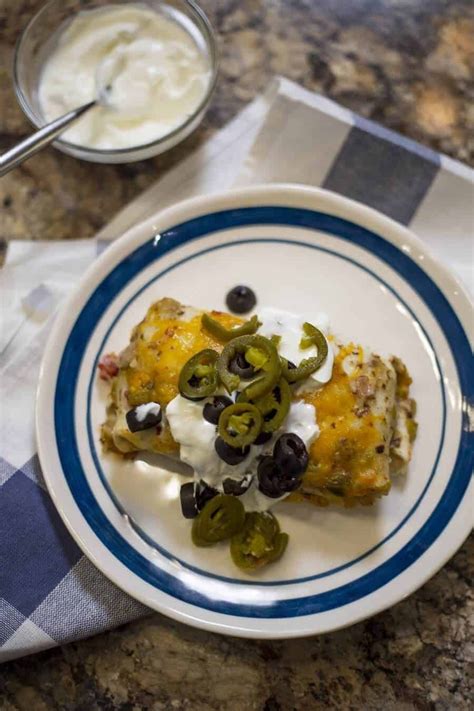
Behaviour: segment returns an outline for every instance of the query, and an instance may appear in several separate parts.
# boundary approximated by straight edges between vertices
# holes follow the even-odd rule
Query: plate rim
[[[64,304],[49,336],[41,365],[36,410],[38,452],[43,469],[47,488],[60,515],[69,531],[83,551],[106,576],[132,596],[150,606],[150,600],[141,598],[132,586],[126,587],[119,574],[113,575],[91,551],[76,531],[57,495],[46,465],[47,455],[43,447],[41,412],[47,393],[45,372],[57,339],[67,343],[70,328],[61,336],[68,311],[82,293],[90,294],[90,286],[106,265],[115,265],[120,256],[124,257],[154,234],[158,223],[171,226],[204,214],[232,208],[266,204],[327,211],[371,230],[404,251],[420,266],[419,260],[423,260],[422,268],[435,283],[457,313],[464,328],[470,307],[470,299],[463,285],[431,255],[429,248],[408,229],[372,209],[329,191],[292,184],[272,184],[234,190],[216,195],[200,196],[180,202],[130,228],[93,262]],[[310,621],[318,613],[306,616],[310,630],[296,634],[286,630],[268,631],[246,629],[242,623],[233,627],[212,621],[209,617],[234,617],[185,603],[202,614],[199,619],[171,609],[169,605],[155,601],[151,606],[166,615],[204,629],[240,636],[263,638],[279,638],[309,635],[353,624],[395,604],[396,600],[382,603],[342,624],[332,624],[324,630],[313,630]],[[469,528],[447,550],[437,566],[431,566],[425,576],[418,576],[404,596],[412,593],[436,573],[455,552],[469,533]],[[259,619],[242,617],[241,622],[247,621],[258,627]],[[456,511],[440,535],[444,534],[457,515]],[[307,203],[312,197],[316,201],[314,207]],[[79,512],[85,526],[91,527]],[[160,589],[158,594],[171,597]],[[117,566],[124,565],[113,557]],[[274,624],[281,618],[272,618]],[[338,613],[336,607],[330,614]],[[62,469],[59,474],[64,478]]]

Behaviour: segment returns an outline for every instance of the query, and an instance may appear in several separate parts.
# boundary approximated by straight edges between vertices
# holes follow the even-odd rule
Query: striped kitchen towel
[[[471,291],[473,286],[473,172],[464,166],[355,115],[320,96],[311,93],[284,79],[276,79],[266,91],[220,132],[126,208],[93,240],[69,242],[11,242],[0,280],[0,660],[6,660],[97,633],[147,613],[147,609],[117,589],[85,558],[65,529],[47,493],[37,457],[34,432],[35,393],[43,349],[56,310],[97,254],[130,226],[179,199],[198,194],[220,192],[234,185],[269,182],[295,182],[324,187],[368,204],[413,229]]]

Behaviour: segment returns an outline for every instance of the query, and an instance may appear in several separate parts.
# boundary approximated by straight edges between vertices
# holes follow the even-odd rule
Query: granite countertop
[[[283,74],[384,125],[470,164],[474,163],[473,125],[474,7],[469,0],[201,0],[219,36],[221,68],[217,91],[202,127],[180,146],[153,160],[124,166],[103,166],[81,163],[50,148],[0,180],[0,245],[11,239],[62,239],[90,237],[124,205],[223,124],[262,89],[274,73]],[[446,566],[418,592],[386,612],[346,630],[304,640],[269,642],[239,640],[196,631],[156,614],[107,634],[0,666],[0,711],[61,709],[246,710],[277,711],[332,708],[343,709],[472,709],[472,686],[468,665],[474,661],[472,641],[474,549],[472,537]],[[31,14],[42,4],[37,0],[4,0],[0,6],[0,152],[28,133],[29,127],[15,101],[8,70],[14,42]]]

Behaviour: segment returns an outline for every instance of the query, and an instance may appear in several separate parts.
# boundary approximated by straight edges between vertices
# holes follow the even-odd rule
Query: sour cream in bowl
[[[99,7],[89,7],[67,18],[45,42],[34,61],[39,66],[36,91],[26,98],[21,79],[26,70],[17,71],[17,94],[29,117],[37,124],[40,113],[43,124],[93,99],[99,99],[99,103],[64,133],[56,146],[79,157],[100,162],[127,162],[157,155],[182,140],[196,127],[202,118],[214,87],[216,71],[215,45],[211,29],[205,17],[194,4],[183,2],[161,3],[111,2]],[[28,61],[28,44],[31,25],[45,20],[41,11],[26,30],[18,50],[16,61]],[[46,5],[45,11],[53,14],[58,3],[54,0]],[[29,113],[34,108],[34,119]]]

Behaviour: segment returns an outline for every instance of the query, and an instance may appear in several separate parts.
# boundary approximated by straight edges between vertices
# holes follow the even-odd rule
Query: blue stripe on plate
[[[259,239],[241,240],[218,245],[198,252],[175,263],[151,279],[134,294],[122,308],[107,331],[99,347],[91,372],[88,389],[87,406],[87,426],[89,445],[98,475],[120,513],[128,515],[119,502],[108,482],[95,447],[91,418],[91,402],[94,383],[96,378],[97,364],[112,330],[132,302],[152,284],[171,271],[185,263],[205,254],[232,246],[259,243],[286,244],[324,252],[350,263],[361,269],[390,291],[404,306],[418,325],[431,349],[436,366],[440,386],[442,406],[442,424],[440,441],[432,470],[424,488],[412,507],[402,521],[381,541],[353,560],[347,563],[319,574],[290,580],[274,580],[270,582],[257,582],[221,576],[210,573],[189,564],[169,552],[153,539],[131,518],[130,523],[136,531],[147,543],[155,548],[165,557],[200,575],[239,585],[271,587],[303,583],[333,575],[352,566],[370,555],[392,538],[406,523],[417,509],[429,488],[436,471],[444,441],[446,421],[446,397],[444,383],[441,374],[439,361],[428,333],[420,322],[407,302],[386,282],[369,269],[350,258],[325,248],[303,242],[271,238],[273,239]]]
[[[386,129],[379,128],[376,134],[355,126],[351,130],[332,166],[324,182],[323,187],[363,203],[378,210],[403,224],[408,224],[412,218],[431,185],[439,169],[439,156],[436,161],[416,154],[406,149],[402,143],[389,140],[381,133]]]
[[[75,434],[74,411],[75,390],[82,358],[94,325],[114,298],[137,273],[164,254],[184,243],[210,233],[243,225],[274,224],[305,227],[332,234],[356,244],[379,257],[404,278],[427,304],[441,327],[452,350],[464,398],[473,400],[474,384],[470,366],[471,351],[464,330],[446,298],[426,273],[405,254],[376,234],[358,225],[324,213],[294,208],[265,206],[231,210],[203,216],[177,226],[163,233],[160,239],[149,241],[137,249],[110,272],[92,294],[74,324],[62,355],[55,391],[54,418],[58,451],[65,477],[78,507],[96,535],[118,560],[146,582],[183,601],[219,613],[258,618],[291,617],[318,613],[351,603],[375,591],[399,575],[425,552],[444,530],[462,499],[470,480],[473,457],[465,407],[463,427],[455,466],[440,503],[419,531],[398,553],[369,573],[347,584],[328,592],[276,602],[270,605],[246,605],[215,600],[196,592],[178,579],[161,570],[130,546],[119,534],[105,516],[95,500],[88,484],[80,461]]]

